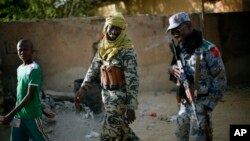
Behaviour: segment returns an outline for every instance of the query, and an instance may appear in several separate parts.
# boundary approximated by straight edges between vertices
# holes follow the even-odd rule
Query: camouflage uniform
[[[195,99],[196,112],[198,119],[200,122],[200,128],[198,127],[197,122],[195,118],[191,104],[189,103],[185,94],[185,91],[182,85],[178,89],[177,93],[181,98],[181,102],[179,106],[179,110],[177,120],[177,125],[176,136],[178,141],[189,141],[187,140],[196,141],[208,141],[212,140],[212,134],[211,113],[219,101],[223,97],[223,93],[226,87],[226,75],[223,62],[221,58],[220,54],[217,48],[213,44],[206,40],[202,39],[202,34],[195,29],[191,35],[191,41],[186,41],[190,43],[187,44],[181,44],[178,46],[183,46],[180,52],[184,53],[185,67],[186,67],[185,72],[189,80],[191,89],[194,90],[194,76],[196,61],[196,53],[197,49],[193,48],[193,51],[187,51],[182,52],[186,45],[186,48],[192,48],[193,42],[200,42],[201,62],[200,60],[198,79],[198,95]],[[170,75],[170,79],[176,82],[176,80],[173,75]],[[173,58],[172,65],[176,63]]]
[[[102,99],[104,104],[105,112],[104,122],[102,131],[101,136],[101,141],[111,141],[117,139],[120,141],[135,141],[140,140],[129,127],[125,114],[127,109],[137,109],[138,101],[137,103],[137,98],[139,82],[138,78],[137,69],[136,55],[133,49],[121,49],[118,54],[117,54],[109,61],[99,60],[97,53],[95,57],[94,57],[90,67],[81,86],[84,87],[90,87],[95,80],[100,78],[100,67],[105,64],[112,64],[121,68],[124,72],[126,85],[121,88],[117,90],[108,90],[102,89]]]

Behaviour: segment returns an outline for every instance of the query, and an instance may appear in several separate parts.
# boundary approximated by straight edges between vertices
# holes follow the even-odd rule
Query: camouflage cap
[[[184,22],[189,22],[191,21],[188,14],[184,12],[181,12],[177,13],[173,15],[169,18],[169,25],[167,29],[167,31],[168,31],[177,27]]]

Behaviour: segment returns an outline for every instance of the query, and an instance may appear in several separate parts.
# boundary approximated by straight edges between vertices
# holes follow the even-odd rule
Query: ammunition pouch
[[[108,90],[117,90],[121,88],[125,85],[125,77],[123,72],[120,67],[119,67],[112,65],[103,65],[100,70],[101,81],[101,85],[103,89]]]

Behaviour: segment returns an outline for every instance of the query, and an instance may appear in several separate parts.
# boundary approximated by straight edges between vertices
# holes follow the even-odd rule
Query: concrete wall
[[[39,63],[40,63],[43,69],[43,85],[44,89],[50,89],[58,91],[73,91],[73,83],[74,79],[83,77],[91,60],[92,55],[92,51],[91,44],[96,38],[97,32],[98,34],[100,30],[102,25],[102,19],[98,18],[94,19],[88,18],[90,19],[79,19],[61,20],[34,22],[23,22],[4,24],[0,24],[1,34],[1,51],[3,58],[3,67],[5,74],[6,85],[12,83],[13,76],[15,75],[16,69],[20,62],[17,57],[16,50],[16,43],[19,39],[23,38],[27,38],[32,40],[34,44],[36,50],[34,55],[34,59]]]
[[[96,18],[70,19],[30,22],[20,22],[0,24],[0,49],[2,57],[4,77],[4,85],[8,91],[15,91],[16,79],[16,68],[20,63],[16,53],[16,42],[22,38],[27,38],[33,41],[36,51],[33,58],[43,67],[43,89],[63,92],[72,92],[74,88],[74,80],[84,77],[93,56],[92,43],[96,41],[104,23],[104,18],[94,17]],[[164,32],[168,23],[168,16],[131,16],[126,18],[129,25],[127,33],[134,43],[138,56],[138,67],[140,79],[140,91],[155,91],[169,89],[175,85],[168,81],[167,67],[172,56],[168,47],[167,42],[171,37]],[[249,13],[236,13],[232,14],[212,14],[206,15],[206,38],[218,45],[221,50],[226,65],[230,83],[250,81],[249,75],[246,74],[249,72],[249,59],[249,37],[243,32],[247,26],[242,25]],[[199,15],[193,14],[191,17],[194,26],[198,28],[200,27]],[[236,42],[241,42],[240,47]],[[237,56],[233,50],[237,50]],[[234,22],[231,21],[233,17]],[[245,50],[238,50],[244,48]]]
[[[35,60],[40,63],[43,69],[43,88],[56,91],[67,92],[72,92],[74,84],[73,85],[74,79],[83,78],[87,70],[93,55],[92,44],[95,40],[96,41],[104,23],[104,18],[87,18],[83,19],[71,19],[47,21],[27,22],[6,23],[0,25],[0,43],[1,53],[3,57],[3,71],[6,72],[4,77],[5,83],[10,90],[15,91],[16,69],[20,62],[18,59],[16,52],[16,42],[22,38],[27,38],[33,41],[36,51],[34,55]],[[128,34],[133,41],[138,55],[139,73],[141,79],[140,90],[157,90],[166,89],[166,87],[169,83],[167,75],[167,65],[171,55],[165,40],[165,28],[167,21],[167,17],[163,17],[155,16],[151,17],[147,16],[135,16],[126,18],[129,25]]]

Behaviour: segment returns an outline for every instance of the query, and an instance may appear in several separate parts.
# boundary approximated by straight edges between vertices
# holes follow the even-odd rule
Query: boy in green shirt
[[[49,140],[43,130],[41,122],[42,110],[41,103],[39,98],[41,81],[42,75],[40,66],[32,60],[33,48],[33,43],[29,40],[20,40],[17,45],[17,50],[19,58],[24,62],[18,67],[17,72],[17,77],[18,81],[17,88],[17,97],[16,104],[15,108],[6,115],[7,116],[0,117],[0,122],[7,123],[11,122],[13,118],[22,120],[19,127],[13,127],[11,133],[11,141],[29,141],[30,138],[34,141],[44,141]]]

